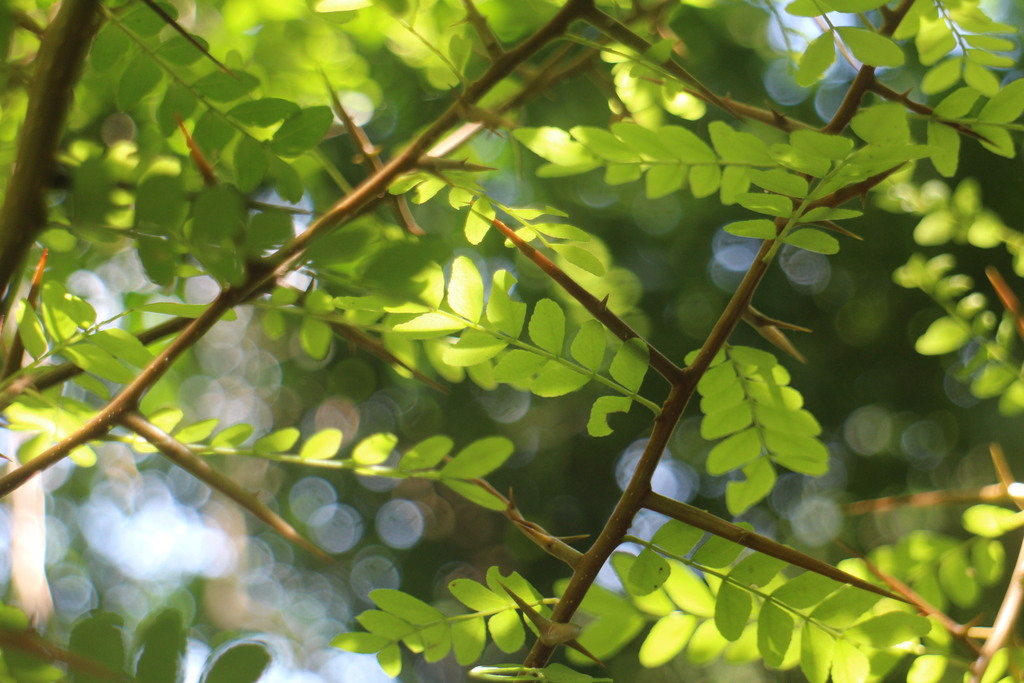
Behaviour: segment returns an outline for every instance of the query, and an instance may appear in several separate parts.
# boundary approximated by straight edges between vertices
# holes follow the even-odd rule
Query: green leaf
[[[757,458],[762,454],[762,442],[757,428],[751,428],[733,435],[715,445],[709,453],[705,467],[710,475],[719,476],[743,466]]]
[[[856,58],[865,64],[878,67],[894,67],[901,66],[905,60],[902,51],[895,42],[888,38],[872,31],[866,29],[851,27],[837,27],[836,30],[844,42]]]
[[[525,631],[517,611],[511,610],[493,615],[488,621],[488,629],[495,644],[501,651],[510,654],[517,652],[525,643]]]
[[[459,256],[453,261],[450,281],[448,285],[448,302],[453,311],[474,323],[479,322],[483,309],[483,283],[479,272],[470,258],[463,256]]]
[[[343,437],[341,430],[334,428],[327,428],[317,432],[304,442],[298,456],[303,459],[320,460],[333,458],[336,454],[341,445]]]
[[[479,612],[492,612],[506,609],[508,605],[508,599],[493,592],[481,583],[470,579],[460,578],[450,582],[448,586],[453,596],[470,609]]]
[[[127,383],[134,379],[135,373],[124,365],[108,352],[88,342],[81,342],[72,346],[62,349],[61,353],[70,361],[83,370],[104,379],[118,383]]]
[[[808,87],[818,82],[835,60],[835,46],[832,32],[828,31],[817,37],[809,43],[799,60],[799,64],[794,76],[796,83],[803,87]]]
[[[492,358],[506,348],[508,342],[499,339],[488,333],[472,329],[466,329],[456,344],[447,348],[442,356],[445,363],[454,366],[464,367],[478,364]]]
[[[920,87],[924,94],[934,94],[946,90],[959,82],[962,74],[963,60],[959,57],[952,57],[936,64],[929,69],[921,80]]]
[[[961,547],[945,554],[939,564],[938,573],[939,583],[952,602],[961,607],[965,608],[975,606],[981,594],[981,588],[973,570],[970,565],[966,553]]]
[[[113,672],[123,672],[126,660],[123,633],[123,619],[118,615],[109,612],[93,611],[87,616],[79,620],[71,630],[68,648],[74,654],[86,657],[91,661]],[[71,683],[105,683],[108,679],[104,676],[93,675],[79,668],[72,668],[69,676]]]
[[[989,69],[974,61],[968,59],[964,61],[963,72],[963,77],[966,84],[988,97],[995,97],[999,91],[999,81]]]
[[[703,536],[704,531],[675,520],[670,520],[659,528],[652,538],[651,542],[669,553],[682,557],[688,554]]]
[[[737,640],[746,628],[752,608],[752,599],[749,593],[728,582],[723,582],[719,588],[716,601],[714,621],[716,626],[723,637],[731,641]]]
[[[398,590],[381,588],[370,591],[369,598],[382,609],[410,623],[422,626],[431,624],[435,622],[444,621],[444,615],[434,607],[413,596]]]
[[[251,74],[236,69],[229,73],[218,71],[212,72],[201,78],[193,84],[193,89],[204,97],[215,102],[228,102],[240,99],[257,88],[260,84],[258,79]]]
[[[557,360],[550,360],[542,366],[537,375],[531,382],[529,386],[530,391],[538,396],[547,397],[561,396],[578,390],[588,383],[591,378],[589,374],[582,374],[577,369],[568,366]]]
[[[986,103],[979,114],[979,119],[989,123],[1010,123],[1017,120],[1024,111],[1024,80],[1016,80],[1003,87],[995,96]]]
[[[117,94],[117,100],[119,108],[125,111],[131,110],[147,95],[159,85],[163,77],[163,72],[149,54],[140,53],[131,62],[122,75],[118,83]]]
[[[742,206],[753,211],[779,217],[789,217],[793,211],[793,206],[790,200],[779,195],[761,192],[763,193],[743,193],[736,196],[737,202]],[[726,227],[727,231],[732,232]]]
[[[219,423],[219,420],[215,418],[208,418],[179,428],[175,430],[174,435],[178,440],[186,444],[202,442],[210,436]]]
[[[152,683],[177,683],[184,673],[185,654],[187,643],[187,633],[183,623],[181,613],[173,609],[166,609],[153,616],[140,628],[135,679]]]
[[[569,263],[591,274],[599,277],[604,275],[606,271],[605,265],[601,261],[594,253],[587,249],[574,244],[559,243],[551,245],[552,250],[557,253]]]
[[[257,453],[282,453],[291,450],[298,440],[300,436],[300,431],[294,427],[287,427],[270,433],[259,439],[254,443],[253,448]]]
[[[660,588],[668,578],[671,570],[667,561],[659,554],[649,548],[644,548],[637,557],[636,561],[631,565],[628,576],[627,587],[631,594],[637,596],[647,595]]]
[[[808,183],[804,178],[780,169],[765,171],[750,168],[747,172],[752,182],[767,191],[796,198],[805,198],[809,191]]]
[[[303,317],[300,325],[299,334],[300,346],[305,353],[315,360],[323,360],[327,355],[329,351],[333,333],[329,325],[320,319],[311,317]]]
[[[945,316],[933,322],[922,336],[915,342],[915,350],[922,355],[939,355],[952,352],[962,347],[970,340],[972,335],[969,326],[960,320]]]
[[[511,383],[524,386],[529,383],[539,370],[547,364],[547,359],[531,351],[516,349],[503,355],[494,368],[493,374],[495,381]]]
[[[737,236],[761,239],[775,239],[777,236],[777,231],[773,221],[766,219],[752,219],[730,223],[723,227],[724,231]]]
[[[943,676],[947,668],[948,658],[944,655],[936,655],[922,655],[916,658],[911,665],[907,675],[907,683],[939,683]]]
[[[996,584],[1002,576],[1005,563],[1005,551],[1000,541],[991,540],[978,540],[971,547],[971,563],[975,570],[979,583],[985,586],[990,586]]]
[[[995,505],[980,504],[968,508],[963,514],[963,523],[965,530],[971,533],[988,538],[996,538],[1012,530],[1024,525],[1024,513],[1018,513]]]
[[[638,338],[633,338],[622,344],[614,355],[609,371],[613,379],[629,391],[634,393],[639,391],[649,364],[649,351],[645,342]]]
[[[827,683],[832,664],[836,641],[831,635],[808,620],[802,628],[801,643],[800,668],[810,683]]]
[[[246,223],[247,211],[244,197],[233,187],[224,185],[203,190],[196,199],[193,205],[192,224],[189,236],[196,243],[206,245],[220,245],[224,240],[233,238],[242,232]]]
[[[119,359],[140,368],[149,364],[155,356],[133,335],[124,330],[116,328],[109,328],[97,332],[89,337],[89,341]]]
[[[952,177],[956,172],[958,166],[960,146],[960,134],[950,127],[930,120],[927,125],[927,141],[931,149],[930,158],[937,171],[945,177]]]
[[[685,166],[677,165],[660,165],[651,167],[645,175],[645,194],[650,199],[656,199],[676,192],[682,188],[687,180],[687,170]]]
[[[894,646],[907,641],[915,641],[928,633],[931,629],[931,623],[927,618],[905,612],[890,612],[872,617],[853,626],[847,632],[853,639],[858,639],[874,648],[885,648]]]
[[[420,442],[404,454],[398,465],[400,469],[428,469],[438,465],[451,450],[453,446],[453,442],[451,438],[441,435],[435,435]]]
[[[18,332],[25,348],[33,358],[37,359],[49,351],[42,325],[33,307],[26,305],[22,305],[19,310],[18,321]]]
[[[906,113],[901,105],[892,103],[877,105],[861,110],[851,121],[851,128],[862,139],[870,144],[881,146],[909,144],[910,136]]]
[[[265,177],[269,167],[269,163],[266,150],[262,143],[248,136],[242,136],[234,149],[233,162],[236,183],[242,192],[250,192],[256,189]]]
[[[495,216],[495,210],[489,201],[485,199],[480,199],[470,205],[464,226],[464,231],[467,241],[473,245],[478,245],[483,239],[491,228],[492,222]]]
[[[765,601],[761,608],[758,618],[758,649],[767,667],[776,668],[782,665],[791,643],[794,629],[794,621],[791,615],[773,602]]]
[[[507,502],[501,498],[496,496],[491,492],[473,482],[469,482],[460,480],[448,479],[442,481],[446,486],[465,498],[470,501],[486,509],[501,512],[507,510]]]
[[[332,639],[330,643],[331,646],[351,652],[362,654],[369,654],[378,652],[391,643],[391,639],[383,635],[364,632],[350,632],[339,634]]]
[[[729,481],[726,487],[726,506],[730,513],[737,515],[744,513],[751,507],[762,500],[773,490],[777,477],[774,467],[768,459],[757,459],[742,468],[744,479]]]
[[[273,151],[282,156],[292,157],[297,156],[317,146],[325,135],[333,120],[333,114],[330,108],[326,106],[316,106],[300,110],[288,117],[275,133],[269,144]]]
[[[446,313],[434,312],[417,316],[412,319],[394,326],[394,331],[412,339],[431,339],[460,331],[466,327],[466,323]]]
[[[504,437],[493,436],[475,441],[463,449],[441,469],[441,478],[446,479],[469,479],[483,477],[489,474],[501,466],[513,454],[514,446],[510,440]]]
[[[242,642],[233,644],[217,653],[208,661],[200,678],[200,683],[256,683],[270,664],[271,660],[270,654],[262,643],[256,642]]]
[[[383,463],[391,456],[398,441],[398,437],[391,433],[381,432],[369,436],[361,440],[354,448],[351,457],[356,464],[370,466]]]
[[[594,320],[588,320],[581,325],[572,343],[570,350],[573,357],[582,365],[589,370],[596,372],[601,368],[605,356],[606,336],[604,327],[598,322]]]
[[[623,143],[608,131],[599,128],[587,126],[576,126],[569,131],[574,138],[580,142],[593,154],[608,161],[624,163],[638,163],[640,159],[636,152],[629,146]]]
[[[729,540],[716,536],[711,536],[694,554],[693,559],[696,564],[718,569],[729,566],[743,550],[742,546]],[[739,526],[750,529],[749,524],[744,523]]]
[[[485,649],[487,632],[486,623],[484,617],[476,617],[451,622],[451,637],[457,662],[462,666],[469,666],[479,659]]]
[[[866,655],[849,642],[845,640],[837,640],[835,644],[835,652],[832,667],[832,683],[864,683],[870,671],[870,663]]]
[[[740,431],[749,426],[753,423],[753,414],[749,403],[741,402],[728,408],[705,415],[701,422],[701,437],[707,440],[717,439]]]
[[[221,431],[214,437],[210,443],[211,448],[235,448],[240,446],[252,435],[253,431],[252,425],[241,423],[227,428]]]
[[[263,98],[243,102],[236,105],[228,111],[228,115],[243,124],[261,127],[271,126],[299,112],[299,106],[293,102],[278,98]]]
[[[839,250],[839,243],[837,239],[826,233],[819,230],[808,228],[804,228],[788,233],[782,240],[783,242],[812,252],[824,254],[836,254]]]
[[[613,431],[608,424],[608,414],[619,412],[627,413],[632,403],[631,398],[618,396],[602,396],[597,399],[592,407],[587,426],[588,435],[598,437],[610,435]]]
[[[565,315],[561,307],[551,299],[544,298],[537,302],[530,320],[528,328],[531,340],[544,350],[556,355],[560,355],[562,351],[565,332]]]
[[[694,632],[698,624],[698,619],[693,616],[674,612],[659,619],[650,630],[639,651],[639,661],[645,668],[658,668],[670,662],[681,652]]]
[[[547,176],[562,175],[571,175],[588,171],[598,167],[601,163],[584,145],[572,139],[566,131],[548,126],[537,128],[518,128],[513,131],[513,137],[533,152],[550,162],[552,170]]]
[[[512,300],[509,292],[518,280],[505,270],[498,270],[493,274],[491,289],[486,308],[487,321],[499,331],[514,339],[518,338],[524,324],[527,306],[523,303]]]

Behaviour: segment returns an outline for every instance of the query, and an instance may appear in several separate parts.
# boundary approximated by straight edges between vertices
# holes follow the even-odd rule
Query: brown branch
[[[87,423],[16,470],[0,477],[0,497],[5,496],[31,477],[58,462],[76,447],[105,434],[118,423],[127,412],[133,410],[144,393],[163,376],[174,361],[217,323],[227,311],[263,291],[281,276],[300,263],[305,252],[314,239],[356,216],[381,200],[390,184],[400,175],[414,168],[417,160],[458,121],[464,104],[475,102],[537,51],[562,34],[593,0],[569,0],[545,25],[513,49],[505,53],[476,81],[468,86],[460,99],[454,103],[399,155],[359,185],[311,224],[309,228],[262,262],[252,264],[249,276],[241,286],[227,288],[162,351],[146,368]],[[87,0],[69,0],[63,7],[81,4]],[[8,210],[5,205],[4,212],[0,212],[0,221]],[[3,261],[0,249],[0,267]]]
[[[734,542],[745,547],[839,582],[857,587],[863,590],[904,602],[907,600],[858,577],[854,576],[831,565],[773,540],[720,518],[708,512],[650,491],[644,501],[644,508],[663,514],[686,524]]]
[[[962,642],[976,653],[980,653],[981,648],[975,641],[968,636],[970,630],[969,626],[957,622],[944,612],[933,605],[901,580],[883,571],[869,559],[841,542],[836,543],[851,555],[855,555],[863,561],[868,571],[903,597],[905,601],[915,606],[923,614],[934,618],[952,635]]]
[[[45,32],[34,66],[34,74],[28,95],[28,103],[18,145],[13,173],[7,185],[3,205],[0,209],[0,295],[4,303],[1,310],[5,312],[10,308],[23,262],[38,233],[46,223],[46,194],[54,173],[57,151],[71,104],[73,89],[92,40],[99,27],[101,3],[97,0],[65,0]]]
[[[112,670],[88,658],[57,646],[43,638],[37,632],[30,630],[18,632],[4,630],[0,630],[0,648],[7,650],[16,650],[39,659],[49,662],[60,662],[68,666],[71,670],[87,674],[89,678],[114,681],[130,681],[135,680],[123,673]]]
[[[324,551],[301,535],[295,528],[267,506],[254,494],[248,491],[231,479],[212,467],[187,446],[149,421],[141,414],[135,411],[129,411],[121,417],[121,423],[147,441],[169,460],[196,478],[226,496],[272,528],[285,539],[307,550],[322,560],[330,561],[331,557]]]
[[[681,384],[675,384],[654,422],[653,429],[630,481],[594,543],[577,564],[566,588],[552,612],[551,620],[555,622],[568,623],[578,608],[601,568],[629,530],[636,513],[641,509],[650,490],[650,481],[677,423],[685,408],[693,389],[685,390]],[[523,664],[527,667],[541,667],[546,664],[554,648],[538,639],[534,644]]]
[[[947,126],[966,136],[990,143],[989,139],[963,124],[957,121],[935,116],[934,109],[911,99],[906,93],[901,93],[875,80],[871,84],[869,89],[885,99],[899,103],[909,110],[917,114],[931,118],[937,122]]]
[[[2,372],[0,372],[0,381],[5,381],[21,369],[25,349],[19,325],[4,363]],[[48,255],[48,250],[44,249],[35,269],[28,294],[25,300],[25,306],[34,310],[37,300]]]
[[[466,20],[473,28],[485,49],[486,53],[491,59],[495,59],[501,56],[504,52],[499,41],[487,22],[486,18],[481,14],[474,4],[473,0],[462,0],[467,15]]]
[[[607,307],[607,300],[599,300],[574,280],[543,254],[521,238],[510,228],[498,219],[493,219],[492,223],[515,247],[548,275],[556,283],[587,310],[592,316],[623,341],[635,338],[643,340],[641,336]],[[647,344],[650,355],[650,365],[669,382],[675,383],[682,377],[683,371],[659,351],[651,345]]]
[[[1011,502],[1019,505],[1024,502],[1024,492],[1013,492],[1020,485],[1013,485],[1009,490],[1002,484],[993,484],[977,489],[941,490],[878,498],[855,502],[845,507],[845,513],[853,515],[859,515],[877,512],[886,512],[907,507],[927,507],[943,505],[966,505],[978,503],[1004,503]]]
[[[379,172],[384,166],[379,158],[379,151],[366,134],[355,122],[344,107],[326,73],[321,68],[321,75],[325,83],[335,114],[342,122],[362,159],[362,163],[366,166],[371,174]],[[396,218],[406,229],[410,234],[417,235],[425,234],[412,215],[404,196],[400,195],[389,195],[388,201],[391,205]]]
[[[981,649],[980,653],[970,667],[970,683],[980,683],[995,653],[1004,646],[1011,635],[1017,622],[1024,600],[1024,543],[1023,541],[1005,594],[989,635]]]
[[[821,132],[828,134],[838,134],[846,128],[859,108],[866,93],[871,90],[875,82],[875,67],[863,64],[849,87],[843,101],[828,124],[822,128]],[[883,36],[891,36],[916,0],[901,0],[900,4],[895,8],[886,12],[883,24],[878,33]]]
[[[986,275],[1001,302],[1004,307],[1014,320],[1017,332],[1019,337],[1024,341],[1024,308],[1022,308],[1019,300],[1016,295],[999,272],[994,266],[987,266],[985,270]]]

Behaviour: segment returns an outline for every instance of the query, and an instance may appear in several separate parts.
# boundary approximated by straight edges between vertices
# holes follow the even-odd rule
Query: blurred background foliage
[[[118,613],[133,633],[148,614],[172,606],[191,624],[187,680],[195,680],[208,652],[230,635],[257,635],[275,655],[263,681],[385,681],[373,658],[326,647],[333,635],[350,628],[374,588],[400,588],[430,600],[450,600],[446,586],[455,577],[479,578],[491,565],[518,570],[544,591],[565,576],[564,567],[532,545],[497,513],[485,512],[432,481],[376,478],[255,458],[209,456],[216,466],[253,491],[335,557],[326,564],[295,548],[178,469],[113,438],[95,447],[99,461],[89,469],[65,461],[39,478],[45,497],[45,561],[52,614],[43,594],[18,596],[11,583],[18,519],[8,501],[0,507],[0,580],[12,604],[34,604],[46,634],[63,642],[77,619],[96,608]],[[968,140],[955,179],[943,180],[924,162],[871,195],[855,228],[864,238],[831,257],[786,247],[756,296],[763,313],[814,329],[791,337],[808,362],[783,361],[823,429],[832,469],[821,479],[785,473],[768,500],[741,516],[759,531],[825,559],[845,557],[833,539],[865,551],[921,529],[960,535],[959,508],[935,507],[853,517],[843,507],[859,499],[933,489],[980,487],[996,481],[987,445],[998,440],[1016,465],[1024,446],[1018,407],[973,396],[962,378],[978,346],[974,341],[936,358],[916,353],[915,342],[943,311],[923,291],[894,284],[893,274],[918,250],[928,258],[947,253],[1001,316],[983,271],[993,265],[1020,289],[1010,255],[959,232],[929,237],[917,223],[954,202],[984,207],[1015,230],[1024,207],[1020,161],[993,156]],[[216,326],[146,397],[143,407],[179,406],[184,424],[210,418],[253,425],[256,438],[275,428],[295,425],[306,435],[333,427],[344,432],[343,452],[368,434],[392,431],[408,444],[438,433],[452,435],[459,446],[495,433],[513,440],[516,453],[490,481],[514,496],[529,518],[556,534],[595,534],[619,494],[650,426],[644,410],[611,416],[614,435],[598,441],[585,433],[593,389],[546,400],[504,385],[487,392],[467,380],[437,392],[336,337],[321,360],[305,352],[297,319],[266,325],[258,303]],[[129,188],[140,180],[139,159],[177,164],[188,188],[200,184],[173,115],[182,116],[219,176],[250,185],[256,199],[318,213],[366,174],[352,141],[336,119],[316,150],[282,155],[252,182],[229,116],[234,98],[225,92],[247,84],[220,73],[139,2],[110,2],[77,93],[61,166],[68,176],[53,194],[47,275],[90,302],[101,320],[148,301],[208,302],[217,289],[210,276],[161,270],[160,248],[137,254]],[[174,0],[176,17],[232,69],[253,75],[261,94],[313,108],[331,104],[323,76],[372,142],[391,154],[447,106],[458,82],[450,63],[472,80],[486,63],[459,1],[435,0],[338,3],[351,11],[317,13],[305,0]],[[596,238],[592,246],[611,267],[589,283],[669,357],[680,358],[700,345],[752,258],[757,244],[719,229],[744,212],[680,193],[649,200],[640,184],[608,185],[598,173],[537,180],[538,160],[501,133],[483,133],[468,146],[470,161],[497,169],[476,178],[492,197],[508,206],[557,206]],[[636,4],[681,40],[687,69],[742,102],[776,102],[812,125],[827,122],[855,72],[840,61],[814,89],[795,84],[792,59],[819,30],[768,1],[702,0]],[[722,116],[689,97],[632,77],[613,54],[506,114],[518,125],[606,126],[625,111],[700,131]],[[427,253],[442,263],[459,254],[517,275],[521,299],[565,298],[546,277],[491,236],[473,250],[462,239],[463,216],[439,201],[411,206]],[[712,444],[701,439],[695,410],[680,425],[655,479],[656,490],[724,516],[724,480],[704,474],[703,461]],[[25,65],[39,43],[33,32],[9,24],[3,34],[8,53],[0,79],[0,162],[10,163],[23,109]],[[353,258],[405,240],[389,211],[363,217],[365,241],[314,251],[315,261],[338,275],[337,294],[353,292]],[[554,1],[478,2],[500,41],[520,40],[558,9]],[[403,680],[460,681],[462,669],[449,660],[407,665]],[[646,672],[628,656],[613,670],[617,680],[672,680],[689,665]],[[779,680],[758,668],[709,665],[705,680]],[[914,61],[885,73],[897,90],[917,85],[925,69]],[[1021,4],[1007,0],[984,3],[996,19],[1020,27]],[[55,3],[14,0],[12,7],[44,24]],[[375,261],[380,279],[402,277],[400,257]],[[18,434],[0,429],[0,452],[18,451]],[[744,326],[733,341],[759,347],[765,342]],[[149,312],[128,318],[133,330],[163,319]],[[981,609],[993,612],[1000,592],[993,589]],[[658,401],[661,387],[651,380],[645,394]],[[1007,81],[1020,75],[1016,66],[997,72]],[[185,87],[206,75],[205,88]]]

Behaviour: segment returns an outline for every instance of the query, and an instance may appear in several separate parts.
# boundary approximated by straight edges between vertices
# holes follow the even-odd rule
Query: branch
[[[971,666],[971,672],[970,683],[980,683],[986,672],[994,654],[1005,645],[1016,625],[1024,600],[1024,542],[1022,542],[1018,557],[1005,594],[989,635],[981,649],[980,653]]]
[[[859,501],[845,507],[846,514],[858,515],[876,512],[886,512],[907,507],[927,507],[943,505],[957,505],[981,503],[1003,503],[1012,502],[1018,504],[1024,503],[1024,485],[1012,483],[1008,489],[1002,484],[993,484],[977,489],[939,490]]]
[[[770,110],[756,107],[716,94],[706,87],[683,67],[670,59],[658,66],[680,81],[690,85],[694,90],[691,94],[707,103],[717,107],[741,120],[748,119],[759,121],[787,132],[797,129],[811,128],[808,125]],[[633,50],[642,54],[652,47],[650,43],[614,18],[595,7],[591,7],[586,13],[585,19],[603,33]]]
[[[328,92],[335,114],[342,122],[362,158],[362,162],[371,173],[378,173],[384,166],[379,158],[379,151],[362,129],[350,116],[337,95],[325,72],[321,68],[321,74],[327,87]],[[425,234],[412,215],[404,196],[400,195],[389,195],[388,201],[391,205],[397,219],[406,229],[410,234],[417,235]]]
[[[328,561],[332,559],[327,553],[305,538],[291,525],[267,506],[256,496],[211,466],[188,447],[149,421],[141,414],[135,411],[130,411],[121,418],[121,423],[147,441],[173,463],[212,488],[220,492],[268,525],[284,538],[302,547],[323,560]]]
[[[482,44],[488,56],[492,59],[496,59],[503,54],[503,50],[498,39],[489,26],[486,19],[478,10],[472,0],[462,0],[467,15],[466,21],[471,24]]]
[[[66,0],[60,4],[56,17],[46,29],[34,66],[34,74],[28,95],[28,102],[12,175],[7,185],[3,205],[0,209],[0,295],[4,302],[2,312],[10,308],[23,262],[38,233],[46,223],[46,194],[54,172],[56,155],[72,100],[72,92],[87,52],[99,25],[101,3],[97,0]]]
[[[907,600],[860,578],[852,575],[820,560],[720,518],[706,511],[661,495],[650,491],[644,501],[644,508],[661,513],[686,524],[734,542],[745,547],[831,579],[889,598],[903,602]]]
[[[644,339],[620,318],[607,308],[607,299],[599,300],[574,280],[543,254],[521,238],[510,228],[497,218],[491,222],[516,248],[534,263],[609,330],[624,342],[634,338]],[[669,382],[675,383],[682,377],[683,371],[653,346],[647,343],[650,354],[650,365]]]
[[[865,94],[871,89],[875,82],[875,67],[863,64],[849,87],[843,101],[828,124],[820,130],[827,134],[837,134],[843,131],[852,119],[859,107]],[[884,22],[878,33],[883,36],[891,36],[916,0],[901,0],[900,4],[892,10],[886,13]]]
[[[569,0],[549,22],[515,48],[505,53],[476,81],[467,87],[461,98],[455,102],[398,156],[363,182],[310,225],[308,229],[265,260],[251,265],[251,271],[244,285],[224,289],[199,317],[189,322],[183,331],[130,383],[86,424],[18,469],[0,477],[0,497],[5,496],[31,477],[58,462],[76,447],[105,434],[129,411],[133,410],[144,393],[163,376],[174,361],[201,338],[228,310],[260,293],[282,275],[299,264],[306,250],[314,239],[379,202],[392,182],[400,175],[414,168],[417,161],[459,118],[464,105],[478,100],[528,58],[567,30],[570,24],[594,0]],[[70,0],[61,8],[86,4],[93,6],[95,0]],[[4,235],[2,218],[7,211],[6,205],[0,213],[0,239]],[[4,252],[0,249],[0,273],[2,269]]]

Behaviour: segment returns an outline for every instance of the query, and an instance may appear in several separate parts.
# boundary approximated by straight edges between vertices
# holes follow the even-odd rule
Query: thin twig
[[[161,18],[165,23],[169,25],[188,42],[209,60],[215,64],[220,70],[236,78],[238,77],[225,65],[213,56],[206,47],[201,44],[192,34],[187,31],[171,16],[153,0],[143,0],[143,3]]]
[[[521,238],[510,228],[498,219],[493,219],[492,224],[522,253],[545,272],[548,276],[614,334],[624,341],[635,338],[644,339],[607,307],[607,300],[599,300],[579,284],[543,254]],[[671,383],[679,381],[683,371],[659,351],[648,343],[651,367]]]
[[[1002,484],[993,484],[977,489],[941,490],[886,497],[855,502],[845,507],[845,513],[853,515],[887,512],[908,507],[928,507],[944,505],[966,505],[978,503],[1003,503],[1012,502],[1016,504],[1024,503],[1024,486],[1014,483],[1008,489]]]
[[[343,105],[326,73],[321,68],[321,74],[326,86],[335,113],[342,122],[361,157],[363,163],[371,174],[379,172],[384,166],[379,158],[379,151],[359,125],[356,124]],[[412,215],[404,196],[400,195],[389,195],[388,201],[391,205],[396,217],[410,234],[419,235],[426,234]]]
[[[992,629],[982,648],[980,653],[971,666],[970,683],[980,683],[988,668],[995,653],[1004,646],[1012,633],[1017,622],[1024,600],[1024,543],[1023,541],[1002,603],[993,623]]]
[[[831,565],[773,540],[720,518],[708,512],[650,491],[644,501],[644,508],[663,514],[686,524],[734,542],[745,547],[831,579],[889,598],[905,602],[905,599],[858,577],[854,576]]]
[[[13,173],[7,185],[3,205],[0,211],[0,315],[6,314],[12,303],[25,257],[39,232],[46,223],[46,194],[54,173],[57,151],[71,104],[73,89],[92,40],[99,27],[101,3],[97,0],[66,0],[61,3],[54,19],[47,28],[34,64],[35,75],[29,88],[28,103],[19,139]]]
[[[209,465],[206,461],[197,455],[187,446],[146,419],[140,412],[129,411],[121,419],[122,424],[143,438],[173,463],[212,488],[218,491],[245,509],[272,528],[285,539],[302,547],[323,560],[330,561],[331,557],[326,552],[302,536],[295,528],[267,506],[254,494],[246,490],[234,481]]]

